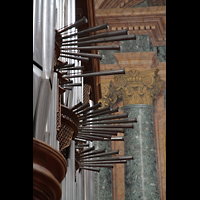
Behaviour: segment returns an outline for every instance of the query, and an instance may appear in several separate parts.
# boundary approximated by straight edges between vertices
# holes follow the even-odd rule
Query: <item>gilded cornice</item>
[[[96,12],[96,21],[97,25],[102,24],[107,22],[109,25],[109,29],[112,31],[124,29],[128,28],[129,30],[129,34],[144,35],[149,35],[153,46],[165,46],[166,44],[166,6],[154,6],[152,7],[144,7],[128,8],[120,9],[122,8],[104,9],[97,9]]]
[[[98,101],[102,102],[103,106],[113,105],[117,100],[118,98],[122,98],[123,100],[123,104],[125,105],[136,104],[144,104],[153,105],[153,101],[156,97],[156,96],[160,91],[163,85],[164,81],[160,80],[160,76],[158,75],[158,71],[160,71],[156,68],[151,69],[142,71],[135,70],[131,70],[121,75],[115,75],[114,77],[114,81],[107,82],[103,82],[101,83],[102,93],[102,97],[104,97]]]

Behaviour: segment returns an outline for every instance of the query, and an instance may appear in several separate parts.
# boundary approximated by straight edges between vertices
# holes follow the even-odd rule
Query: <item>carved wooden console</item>
[[[67,163],[65,159],[61,153],[60,153],[55,149],[49,145],[41,141],[34,138],[33,139],[33,199],[36,200],[60,200],[62,193],[61,187],[60,184],[63,179],[64,178],[67,171]]]

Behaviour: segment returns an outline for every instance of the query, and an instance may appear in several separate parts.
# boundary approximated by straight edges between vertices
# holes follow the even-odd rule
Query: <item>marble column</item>
[[[153,110],[156,108],[152,105],[142,104],[133,104],[131,105],[126,105],[121,108],[124,112],[128,113],[130,118],[136,117],[138,121],[137,123],[134,123],[134,129],[127,129],[124,134],[124,155],[132,155],[134,159],[128,162],[125,166],[125,200],[160,200],[159,192],[158,175],[157,168],[156,151],[154,130],[153,115]]]
[[[102,90],[102,94],[103,98],[101,100],[104,106],[109,105],[114,105],[117,99],[123,99],[123,105],[120,109],[129,114],[129,118],[137,117],[137,123],[134,123],[134,129],[126,129],[124,135],[124,155],[132,155],[134,159],[127,162],[124,166],[125,172],[124,171],[125,191],[125,200],[160,200],[157,164],[156,143],[154,129],[154,125],[153,112],[155,108],[153,105],[153,101],[158,93],[160,92],[164,82],[160,80],[160,76],[158,74],[159,70],[156,68],[140,71],[132,69],[124,75],[115,75],[114,80],[107,84],[103,85]]]
[[[100,168],[100,172],[94,172],[95,174],[95,200],[112,200],[112,173],[111,168]],[[110,141],[96,141],[94,142],[95,150],[107,149],[106,150],[106,151],[110,151]]]

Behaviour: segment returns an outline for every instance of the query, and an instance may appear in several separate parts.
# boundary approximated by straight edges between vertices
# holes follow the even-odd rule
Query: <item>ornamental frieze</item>
[[[102,98],[98,102],[102,102],[103,106],[108,106],[108,105],[112,106],[117,100],[118,99],[123,99],[123,104],[125,105],[136,104],[144,104],[153,105],[153,101],[156,97],[156,95],[160,92],[162,87],[164,83],[164,81],[160,80],[160,76],[158,75],[158,71],[160,71],[156,68],[151,69],[142,71],[135,70],[131,70],[121,75],[115,75],[113,80],[111,80],[108,82],[103,82],[101,83],[102,93]]]

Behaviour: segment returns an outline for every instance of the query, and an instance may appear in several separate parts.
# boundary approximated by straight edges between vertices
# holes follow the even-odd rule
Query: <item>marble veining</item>
[[[137,117],[137,123],[134,123],[134,129],[126,129],[124,136],[124,155],[132,155],[134,159],[129,162],[125,165],[125,200],[160,200],[159,192],[158,179],[157,164],[156,155],[155,138],[154,134],[153,111],[155,107],[151,105],[139,104],[133,104],[131,105],[123,106],[121,109],[125,112],[129,112],[129,118]]]
[[[166,62],[166,46],[159,46],[157,47],[152,45],[149,35],[136,35],[136,40],[132,40],[120,41],[120,50],[108,50],[110,51],[104,50],[98,50],[99,54],[103,55],[103,57],[101,61],[100,60],[100,64],[116,64],[117,62],[113,54],[114,53],[136,52],[156,52],[157,57],[159,62]]]
[[[99,173],[95,172],[95,200],[112,200],[112,173],[111,168],[100,168],[100,172]],[[110,151],[110,141],[96,141],[94,142],[95,150],[106,149],[106,152]]]

